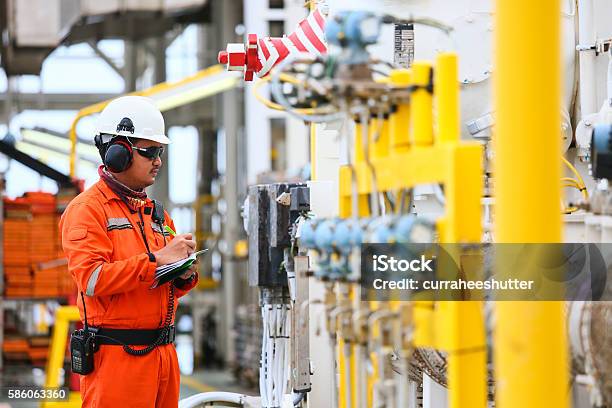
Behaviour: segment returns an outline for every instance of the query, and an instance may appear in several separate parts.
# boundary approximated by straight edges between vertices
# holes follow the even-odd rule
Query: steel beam
[[[87,42],[90,47],[98,57],[104,61],[107,65],[121,77],[124,75],[123,71],[123,67],[118,65],[98,47],[96,41],[92,40]]]
[[[15,114],[25,110],[78,110],[85,106],[91,105],[99,102],[119,96],[121,94],[103,93],[105,94],[93,93],[77,93],[73,94],[67,93],[14,93],[11,95],[3,92],[0,96],[0,108],[2,111],[2,116],[6,121],[7,113],[7,107],[10,107]]]
[[[154,73],[154,81],[156,84],[161,83],[166,81],[166,43],[164,35],[161,35],[154,39]],[[170,207],[169,186],[169,153],[162,159],[166,162],[162,166],[159,172],[155,183],[151,188],[152,196],[166,203]],[[166,122],[166,132],[168,131],[169,127]]]
[[[244,121],[243,106],[238,89],[232,89],[224,93],[221,97],[222,110],[221,114],[226,143],[224,200],[226,207],[223,233],[225,253],[223,268],[222,288],[223,292],[222,319],[225,344],[225,358],[227,362],[233,362],[235,358],[234,338],[232,334],[234,329],[240,277],[246,274],[244,262],[236,259],[234,252],[236,244],[243,235],[243,228],[240,216],[240,197],[244,196],[240,186],[245,177],[240,172],[241,165],[239,152],[240,144],[245,145],[244,140],[240,141],[241,125]],[[237,41],[234,28],[241,20],[241,9],[231,2],[218,0],[215,4],[219,12],[219,26],[221,30],[219,38],[223,44]]]

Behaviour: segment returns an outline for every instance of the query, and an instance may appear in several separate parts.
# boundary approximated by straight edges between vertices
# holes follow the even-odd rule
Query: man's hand
[[[190,279],[192,275],[194,275],[197,271],[197,266],[198,262],[196,259],[191,265],[186,271],[186,272],[181,275],[180,278],[185,280]]]
[[[193,253],[197,244],[192,238],[192,234],[178,234],[165,247],[153,253],[157,262],[157,266],[160,266],[172,263],[178,261],[187,257]]]

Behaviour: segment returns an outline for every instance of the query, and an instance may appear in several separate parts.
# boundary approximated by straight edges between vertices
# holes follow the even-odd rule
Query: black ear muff
[[[115,141],[111,141],[109,146],[107,148],[104,157],[104,164],[111,172],[118,173],[122,172],[128,169],[132,160],[132,148],[128,143],[122,140]]]

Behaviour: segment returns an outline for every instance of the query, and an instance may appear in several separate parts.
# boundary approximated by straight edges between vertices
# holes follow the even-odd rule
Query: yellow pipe
[[[434,90],[435,94],[437,113],[437,141],[442,142],[458,142],[460,137],[459,116],[460,118],[459,97],[458,66],[457,55],[450,53],[442,53],[437,56],[434,82],[435,86]]]
[[[310,157],[311,161],[310,165],[311,169],[311,180],[316,180],[317,174],[317,167],[316,154],[317,156],[316,147],[316,140],[317,136],[316,131],[316,124],[311,122],[310,127]],[[308,1],[308,5],[310,13],[316,9],[316,1]]]
[[[310,125],[310,144],[311,178],[313,181],[317,179],[317,166],[316,155],[317,157],[316,146],[317,146],[316,141],[317,136],[316,131],[316,126],[313,122]]]
[[[55,319],[51,348],[49,354],[49,358],[47,363],[45,387],[54,388],[59,386],[59,372],[63,365],[66,349],[66,342],[70,321],[80,321],[79,313],[76,306],[62,306],[57,309]]]
[[[87,116],[97,113],[101,112],[104,108],[110,101],[105,101],[100,103],[88,106],[80,110],[77,114],[70,127],[69,136],[71,144],[70,153],[70,175],[72,178],[76,177],[76,163],[77,151],[76,153],[77,145],[77,133],[76,129],[77,125],[81,119]]]
[[[495,157],[494,166],[496,183],[495,234],[498,243],[560,242],[562,228],[559,204],[561,199],[559,181],[561,174],[559,127],[559,107],[561,103],[560,14],[560,0],[498,0],[496,4],[496,38],[495,91],[496,131],[494,138]],[[563,326],[562,302],[499,302],[496,306],[495,348],[497,407],[502,408],[568,407],[568,368],[567,341]],[[496,268],[504,267],[500,261]],[[521,166],[515,165],[520,158]],[[519,30],[515,24],[521,22]]]
[[[343,335],[342,319],[338,318],[334,327],[338,340],[337,344],[338,368],[339,377],[338,380],[338,408],[351,408],[349,401],[352,396],[349,392],[350,390],[350,379],[348,382],[345,375],[350,372],[351,365],[350,361],[351,357],[349,340]],[[338,283],[337,288],[338,292],[337,303],[338,307],[347,307],[351,305],[351,295],[352,289],[349,284]]]
[[[390,135],[390,148],[393,153],[400,153],[407,152],[410,147],[410,105],[406,100],[396,106],[396,111],[391,114],[389,119]],[[391,83],[397,87],[408,87],[411,82],[411,71],[406,69],[398,69],[391,72],[390,77]]]
[[[380,131],[379,121],[378,117],[373,117],[370,121],[368,132],[369,132],[368,137],[369,140],[368,145],[368,157],[372,159],[378,157],[379,148],[376,146],[375,141],[380,138],[379,129]]]
[[[362,138],[362,126],[361,122],[355,122],[354,135],[353,157],[352,162],[354,164],[360,163],[365,161],[365,153],[364,146]],[[367,124],[371,128],[372,121]]]
[[[369,353],[370,365],[371,369],[368,372],[366,384],[367,390],[367,407],[373,407],[374,388],[380,377],[379,367],[378,352],[372,348]],[[379,310],[381,302],[379,301],[371,301],[367,303],[372,312]],[[380,335],[380,331],[377,325],[368,328],[371,332],[372,338],[378,338]]]
[[[433,142],[433,102],[432,93],[425,88],[431,83],[432,67],[430,63],[421,61],[415,61],[412,68],[412,84],[417,87],[412,94],[411,121],[412,126],[410,132],[414,146],[430,146]]]
[[[385,115],[380,119],[376,118],[372,120],[372,124],[370,128],[370,157],[373,159],[378,159],[387,157],[389,153],[389,141],[390,135],[389,116]]]

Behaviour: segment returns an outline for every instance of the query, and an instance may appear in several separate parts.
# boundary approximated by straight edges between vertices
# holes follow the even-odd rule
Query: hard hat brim
[[[132,137],[140,139],[150,140],[156,142],[167,145],[171,143],[171,141],[168,137],[164,135],[160,135],[150,136],[139,135],[138,137],[134,136],[132,136]]]

